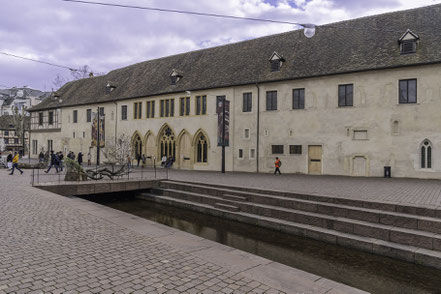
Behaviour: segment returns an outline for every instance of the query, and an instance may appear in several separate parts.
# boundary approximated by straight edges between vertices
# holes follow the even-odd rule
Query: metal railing
[[[144,180],[165,180],[169,178],[169,168],[145,167],[134,167],[130,168],[128,173],[110,178],[106,176],[101,179],[92,179],[88,178],[86,182],[101,181],[121,181]],[[31,183],[33,187],[38,184],[51,183],[57,183],[80,182],[82,181],[65,181],[66,173],[66,169],[56,172],[55,167],[52,167],[50,171],[46,173],[48,167],[44,169],[33,168],[31,175]],[[90,169],[92,170],[96,170],[104,168],[108,168],[110,170],[118,170],[121,166],[101,165],[97,167],[87,166],[82,168],[86,170]],[[80,180],[80,175],[78,177]]]

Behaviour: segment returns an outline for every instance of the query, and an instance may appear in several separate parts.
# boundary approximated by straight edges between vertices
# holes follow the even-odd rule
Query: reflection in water
[[[211,240],[248,252],[342,283],[373,293],[441,293],[441,271],[362,252],[308,239],[285,234],[253,226],[226,220],[182,209],[133,198],[122,200],[118,197],[98,197],[92,200],[117,209]]]

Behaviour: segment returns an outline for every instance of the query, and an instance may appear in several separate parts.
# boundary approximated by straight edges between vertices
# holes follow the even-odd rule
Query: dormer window
[[[271,56],[269,60],[270,62],[271,68],[270,66],[271,72],[274,72],[279,71],[284,61],[283,57],[276,52],[274,52]]]
[[[419,41],[419,36],[414,33],[408,29],[401,37],[398,41],[400,46],[400,53],[403,54],[407,54],[416,53],[417,47],[417,45]]]
[[[171,75],[170,73],[171,85],[176,85],[183,76],[182,72],[181,72],[177,70],[173,69]]]
[[[106,94],[108,94],[112,92],[112,91],[116,89],[116,84],[113,84],[115,83],[109,81],[106,86]]]

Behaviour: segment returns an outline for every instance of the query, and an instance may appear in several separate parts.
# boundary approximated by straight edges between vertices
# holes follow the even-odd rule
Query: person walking
[[[59,172],[58,169],[58,159],[56,155],[52,149],[50,159],[50,164],[49,168],[44,172],[47,173],[48,173],[52,167],[53,165],[55,168],[57,173]]]
[[[39,154],[39,161],[40,163],[44,161],[44,153],[41,151]]]
[[[91,164],[91,156],[90,151],[87,156],[88,163],[87,164],[89,167]]]
[[[59,166],[60,171],[63,171],[63,167],[64,163],[63,158],[64,158],[63,151],[62,153],[61,151],[57,153]]]
[[[276,175],[277,171],[281,176],[280,168],[282,164],[282,163],[278,157],[276,157],[275,164],[275,168],[274,175]]]
[[[138,168],[141,160],[141,156],[142,155],[138,154],[136,156],[137,164],[137,166]]]
[[[83,160],[83,155],[81,151],[80,153],[79,151],[77,160],[80,166],[81,164],[82,166]]]
[[[22,175],[23,173],[23,171],[18,167],[19,155],[16,151],[12,160],[12,170],[10,174],[11,175],[13,175],[15,169],[17,169]]]
[[[132,164],[130,155],[127,155],[127,163],[129,173],[132,167]]]
[[[161,161],[161,166],[165,167],[167,160],[167,156],[165,155],[164,154],[161,160],[162,162]]]

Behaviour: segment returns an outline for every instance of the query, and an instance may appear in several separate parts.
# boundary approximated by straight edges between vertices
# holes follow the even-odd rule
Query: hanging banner
[[[105,147],[105,119],[103,118],[100,119],[99,128],[99,140],[100,146],[101,148]],[[95,118],[93,119],[92,128],[92,140],[91,145],[92,147],[96,147],[97,146],[98,132],[98,122],[97,118]]]
[[[217,100],[217,109],[218,119],[217,134],[217,138],[218,146],[229,146],[229,130],[230,108],[230,101],[226,101],[225,96],[218,96],[216,102]]]

